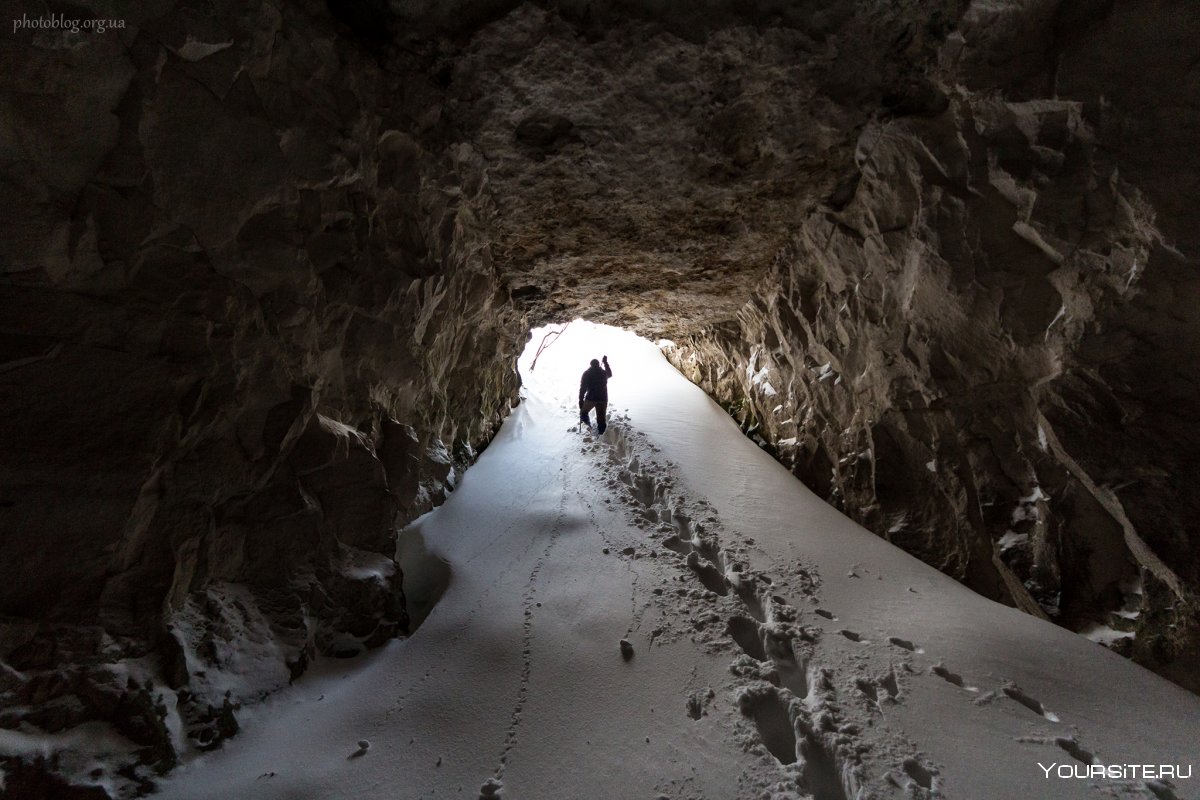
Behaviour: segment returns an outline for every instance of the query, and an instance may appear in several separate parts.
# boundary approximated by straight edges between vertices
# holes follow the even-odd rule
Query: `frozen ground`
[[[221,751],[192,759],[164,784],[164,798],[437,798],[441,797],[576,798],[959,798],[966,800],[1097,797],[1200,798],[1200,779],[1058,778],[1059,768],[1086,771],[1088,765],[1179,765],[1190,771],[1200,759],[1200,699],[1081,637],[983,599],[860,528],[820,501],[738,431],[726,414],[670,367],[653,345],[621,332],[576,322],[543,353],[533,374],[524,362],[528,396],[446,503],[405,532],[402,558],[445,561],[408,593],[431,613],[413,636],[350,662],[325,663],[243,719],[243,731]],[[574,393],[588,359],[605,353],[613,363],[611,394],[617,417],[603,438],[575,431]],[[632,658],[622,657],[621,639],[632,644]]]

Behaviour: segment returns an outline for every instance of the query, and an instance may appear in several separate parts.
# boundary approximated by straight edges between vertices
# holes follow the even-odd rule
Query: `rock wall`
[[[211,747],[236,730],[236,709],[295,678],[314,654],[353,655],[408,629],[394,540],[401,525],[438,503],[517,399],[514,361],[526,330],[489,260],[482,233],[494,211],[476,152],[447,142],[439,117],[439,90],[421,53],[383,70],[380,51],[322,3],[158,3],[125,7],[122,27],[102,34],[33,29],[0,38],[0,199],[9,221],[0,244],[0,529],[0,727],[50,733],[104,719],[133,745],[113,774],[85,780],[146,786],[187,744]],[[31,1],[13,12],[46,19],[51,9]],[[69,777],[78,766],[67,754],[48,767]]]
[[[823,497],[874,531],[986,595],[1090,634],[1196,691],[1200,635],[1195,531],[1200,515],[1194,488],[1200,429],[1189,409],[1200,407],[1197,229],[1188,221],[1200,199],[1200,175],[1191,145],[1200,140],[1200,76],[1184,45],[1200,32],[1200,21],[1183,3],[1157,3],[1136,10],[1118,3],[1040,3],[972,5],[928,72],[947,99],[946,109],[880,116],[864,128],[843,182],[800,226],[735,322],[682,338],[669,355],[677,366],[726,405],[748,431]]]
[[[356,653],[407,629],[395,531],[439,501],[517,397],[514,360],[527,325],[581,316],[676,340],[669,356],[814,489],[870,528],[988,595],[1096,636],[1186,686],[1197,685],[1197,468],[1198,229],[1191,223],[1200,193],[1200,74],[1190,54],[1200,31],[1189,0],[1120,4],[1105,0],[698,2],[318,2],[159,1],[125,7],[105,34],[22,29],[0,39],[0,198],[7,213],[0,266],[0,728],[53,733],[103,721],[130,743],[104,776],[79,778],[88,760],[65,753],[35,767],[5,762],[9,791],[62,793],[62,780],[143,790],[189,746],[212,747],[237,730],[237,708],[289,682],[315,653]],[[118,4],[82,3],[64,16],[109,18]],[[19,0],[12,16],[51,17],[48,3]]]

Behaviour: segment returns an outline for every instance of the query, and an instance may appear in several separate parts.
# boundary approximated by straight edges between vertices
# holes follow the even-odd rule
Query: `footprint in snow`
[[[766,657],[761,626],[757,622],[747,617],[733,616],[727,622],[726,632],[748,656],[758,661],[765,661]]]
[[[890,670],[881,677],[873,680],[862,678],[856,679],[855,686],[874,708],[882,713],[884,703],[895,704],[899,695],[899,685],[894,671]]]
[[[888,642],[893,645],[908,651],[918,653],[924,653],[923,649],[918,647],[911,641],[896,637],[889,637]]]
[[[1046,719],[1052,722],[1059,722],[1059,718],[1055,714],[1044,707],[1041,702],[1027,694],[1014,684],[1010,684],[1001,688],[1004,694],[1028,709],[1042,716]]]
[[[687,565],[696,575],[705,588],[719,595],[724,596],[728,595],[728,585],[721,571],[707,559],[703,559],[694,551],[688,554],[686,561]]]
[[[976,687],[965,685],[964,680],[960,674],[952,672],[941,663],[938,663],[930,668],[930,673],[936,675],[946,681],[958,687],[970,692],[977,692],[980,690]]]
[[[689,695],[687,702],[687,712],[689,717],[694,720],[698,720],[703,716],[707,714],[707,706],[715,697],[715,692],[710,686],[693,692]]]
[[[793,764],[797,761],[797,743],[796,734],[789,714],[787,705],[773,686],[767,685],[760,688],[748,688],[740,690],[737,696],[737,705],[743,715],[753,720],[764,746],[782,765]]]
[[[1093,753],[1083,748],[1073,736],[1017,736],[1014,741],[1044,745],[1053,744],[1082,764],[1089,765],[1101,763]]]
[[[1157,800],[1182,800],[1173,790],[1173,784],[1165,780],[1150,780],[1145,782],[1145,787],[1153,796]]]
[[[1087,765],[1092,765],[1098,762],[1094,754],[1089,751],[1084,749],[1073,737],[1056,737],[1053,742],[1062,750],[1081,763]]]

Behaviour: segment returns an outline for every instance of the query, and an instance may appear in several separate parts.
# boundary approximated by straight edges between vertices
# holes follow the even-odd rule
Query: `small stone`
[[[483,783],[480,789],[480,800],[486,800],[497,796],[503,785],[499,779],[495,778],[490,778]]]
[[[634,649],[632,643],[626,639],[621,639],[619,643],[622,656],[627,662],[632,659],[634,655]]]

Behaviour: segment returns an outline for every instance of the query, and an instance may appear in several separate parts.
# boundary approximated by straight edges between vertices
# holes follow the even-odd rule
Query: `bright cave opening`
[[[581,376],[592,360],[606,357],[613,373],[608,385],[608,416],[627,415],[633,403],[662,399],[676,371],[663,355],[663,349],[674,345],[668,340],[653,342],[627,329],[577,319],[567,322],[531,328],[529,342],[517,362],[522,382],[521,401],[550,406],[569,414],[573,422],[577,417]]]

